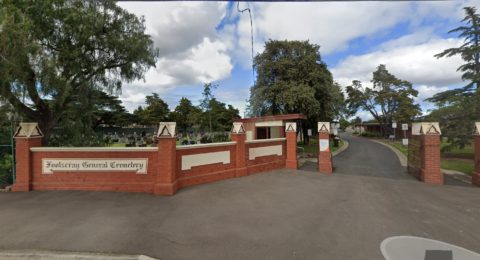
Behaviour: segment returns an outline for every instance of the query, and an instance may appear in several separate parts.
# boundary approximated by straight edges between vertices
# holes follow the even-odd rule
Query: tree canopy
[[[140,107],[136,109],[133,113],[136,117],[137,123],[141,125],[154,126],[158,125],[159,122],[166,121],[169,116],[170,111],[167,103],[161,99],[157,93],[152,93],[152,95],[147,95],[145,100],[146,104],[146,107]]]
[[[152,38],[145,33],[144,18],[139,18],[116,5],[114,0],[47,0],[43,1],[23,0],[2,0],[0,12],[0,96],[4,98],[27,119],[39,122],[47,141],[53,129],[71,107],[85,102],[84,97],[89,95],[94,90],[117,91],[121,89],[122,83],[142,78],[146,70],[155,64],[158,51],[154,48]]]
[[[329,121],[338,116],[344,98],[339,85],[334,83],[332,76],[326,65],[321,58],[319,50],[320,46],[304,41],[283,41],[271,40],[265,43],[265,50],[254,58],[254,62],[257,73],[256,83],[251,89],[249,104],[250,113],[256,116],[292,113],[304,113],[312,124],[318,121]]]
[[[461,21],[465,24],[448,32],[451,33],[459,33],[458,37],[463,38],[464,42],[461,46],[447,49],[434,56],[438,58],[460,55],[464,62],[457,70],[462,72],[462,79],[467,82],[466,86],[459,88],[445,91],[437,94],[427,100],[436,104],[438,108],[432,111],[427,117],[428,120],[432,120],[439,121],[442,125],[442,134],[448,138],[450,145],[447,149],[454,146],[463,147],[470,142],[473,125],[474,122],[480,120],[480,21],[480,17],[475,7],[465,7],[465,18]]]
[[[366,87],[358,80],[353,81],[351,86],[346,87],[348,107],[351,111],[356,111],[360,109],[367,111],[381,124],[384,134],[387,134],[390,126],[394,120],[399,122],[406,123],[410,122],[421,113],[420,106],[414,103],[413,98],[417,96],[419,92],[413,89],[411,82],[399,79],[392,74],[388,72],[385,65],[379,65],[373,73],[372,87]]]

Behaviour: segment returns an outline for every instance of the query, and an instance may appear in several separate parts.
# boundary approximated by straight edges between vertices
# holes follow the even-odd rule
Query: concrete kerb
[[[47,260],[157,260],[157,259],[142,255],[132,255],[114,254],[98,253],[76,252],[50,251],[36,250],[0,250],[0,259],[24,259]]]
[[[457,180],[468,184],[472,184],[471,182],[471,178],[468,174],[458,171],[445,169],[441,169],[442,173],[443,173]],[[404,154],[394,147],[388,144],[378,140],[371,140],[377,143],[381,144],[391,149],[397,156],[400,162],[400,163],[403,167],[407,167],[408,165],[408,160],[406,156]]]
[[[10,192],[11,190],[11,186],[8,186],[2,189],[0,189],[0,192]]]
[[[341,139],[344,143],[344,145],[334,152],[332,152],[332,156],[335,156],[343,152],[347,149],[348,149],[349,145],[349,142],[347,140]]]

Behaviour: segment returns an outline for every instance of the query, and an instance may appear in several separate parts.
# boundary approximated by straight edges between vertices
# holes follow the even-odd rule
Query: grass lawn
[[[318,146],[318,138],[311,138],[309,143],[308,145],[304,145],[303,142],[301,142],[297,143],[297,146],[303,148],[305,153],[309,153],[318,154],[319,147]],[[330,151],[333,152],[337,150],[343,146],[345,144],[343,140],[341,139],[340,138],[339,147],[333,147],[333,141],[330,142]]]
[[[108,147],[126,147],[126,144],[120,143],[115,143],[113,144],[112,144]]]
[[[474,174],[474,161],[470,159],[454,158],[444,158],[442,155],[441,162],[441,168],[450,170],[454,170],[462,172],[469,174]],[[469,147],[465,147],[465,149],[461,149],[455,148],[449,152],[449,156],[463,154],[467,154],[469,153],[473,154],[473,148]],[[392,146],[403,153],[406,157],[408,153],[408,147],[403,145],[399,142],[392,142],[386,141],[384,142]],[[445,146],[446,144],[442,142],[442,146]]]
[[[407,156],[408,154],[408,146],[403,145],[402,143],[396,142],[386,142],[390,145],[394,147],[404,154],[405,155]]]
[[[473,174],[474,172],[474,162],[473,160],[463,159],[458,159],[452,158],[454,159],[448,158],[442,158],[441,161],[441,168],[445,169],[454,170],[462,172],[469,174]]]

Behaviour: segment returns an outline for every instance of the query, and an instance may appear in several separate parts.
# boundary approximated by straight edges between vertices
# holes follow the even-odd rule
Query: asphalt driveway
[[[336,164],[338,173],[323,175],[314,172],[282,170],[183,189],[171,197],[156,197],[148,194],[65,191],[18,193],[0,193],[0,249],[30,249],[109,252],[132,254],[143,254],[163,259],[382,259],[379,246],[384,239],[391,236],[410,235],[442,240],[480,253],[480,188],[447,185],[441,186],[426,185],[407,176],[387,178],[369,172],[379,168],[382,164],[369,168],[347,168],[352,166]],[[350,149],[362,157],[362,149],[357,150],[351,144]],[[353,170],[368,174],[348,174]],[[390,154],[379,150],[380,154]]]

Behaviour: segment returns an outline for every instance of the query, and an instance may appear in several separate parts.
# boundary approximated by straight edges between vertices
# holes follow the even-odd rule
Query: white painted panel
[[[283,121],[279,120],[277,121],[270,121],[256,122],[255,125],[257,127],[261,127],[278,126],[283,126]]]
[[[54,174],[55,171],[72,173],[81,172],[134,172],[137,174],[147,174],[148,163],[148,159],[141,159],[137,158],[133,159],[121,158],[112,159],[102,158],[82,158],[80,159],[64,158],[57,159],[53,158],[42,158],[42,174]]]
[[[276,145],[272,146],[258,147],[253,148],[249,148],[249,160],[253,160],[257,157],[272,155],[276,155],[281,156],[283,153],[282,145]]]
[[[221,151],[219,152],[214,152],[197,154],[187,155],[183,155],[182,157],[182,161],[181,170],[188,170],[195,166],[205,165],[217,163],[229,164],[230,162],[230,151]]]

